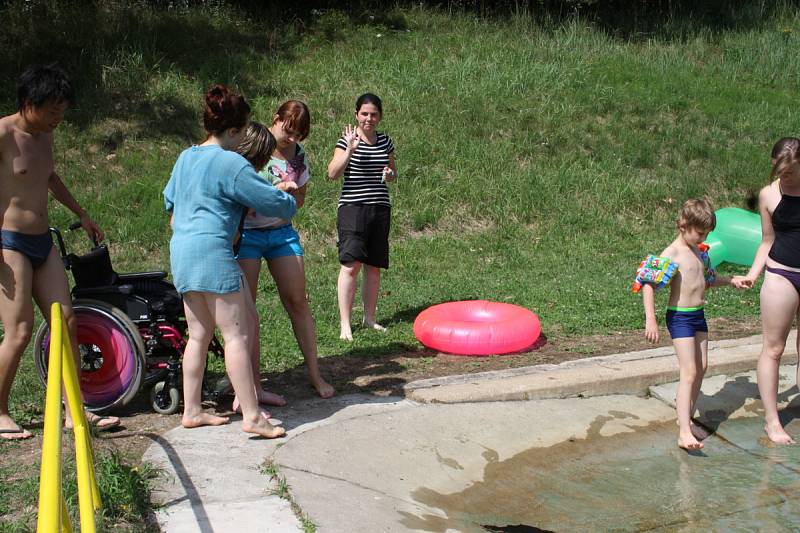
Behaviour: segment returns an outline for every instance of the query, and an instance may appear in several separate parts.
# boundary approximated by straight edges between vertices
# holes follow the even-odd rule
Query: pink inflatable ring
[[[491,355],[518,352],[533,345],[539,337],[541,332],[540,320],[536,314],[527,309],[516,305],[480,300],[451,302],[431,306],[420,313],[414,323],[414,335],[426,347],[443,352],[462,355]]]

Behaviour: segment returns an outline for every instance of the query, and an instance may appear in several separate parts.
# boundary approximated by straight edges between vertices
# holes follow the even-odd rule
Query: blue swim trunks
[[[669,307],[666,314],[666,324],[672,339],[694,337],[697,332],[708,332],[708,328],[702,307],[683,308]]]
[[[290,223],[276,228],[269,228],[243,229],[237,259],[264,259],[269,260],[280,257],[291,256],[303,256],[304,254],[299,235]]]
[[[47,259],[53,244],[52,237],[49,231],[43,234],[32,235],[9,230],[0,230],[0,247],[4,249],[16,251],[22,254],[28,258],[33,268],[36,269],[43,265]]]

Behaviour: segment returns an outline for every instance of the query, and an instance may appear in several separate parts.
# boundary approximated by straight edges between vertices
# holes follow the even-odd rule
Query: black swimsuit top
[[[775,234],[775,239],[768,256],[778,263],[794,268],[800,268],[800,196],[792,196],[783,194],[781,190],[781,199],[772,214],[772,223]]]

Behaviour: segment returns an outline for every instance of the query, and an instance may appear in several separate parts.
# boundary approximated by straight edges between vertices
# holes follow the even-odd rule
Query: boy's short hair
[[[242,141],[235,151],[244,157],[259,171],[269,162],[270,158],[276,147],[276,141],[274,137],[267,127],[260,123],[254,121],[249,124]]]
[[[683,204],[677,224],[679,228],[682,226],[697,229],[703,231],[712,231],[716,225],[716,218],[713,207],[709,201],[701,198],[688,200]]]
[[[49,102],[74,104],[75,96],[73,86],[66,73],[56,62],[45,65],[38,64],[29,66],[19,78],[17,88],[17,110],[21,111],[25,106],[39,107]]]

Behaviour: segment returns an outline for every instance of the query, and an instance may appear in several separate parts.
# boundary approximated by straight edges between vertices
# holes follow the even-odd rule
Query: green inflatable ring
[[[758,247],[761,241],[761,225],[760,216],[756,213],[738,208],[723,208],[716,211],[716,228],[708,236],[705,242],[710,246],[709,254],[712,268],[714,268],[721,263],[726,262],[748,266],[752,264]]]

